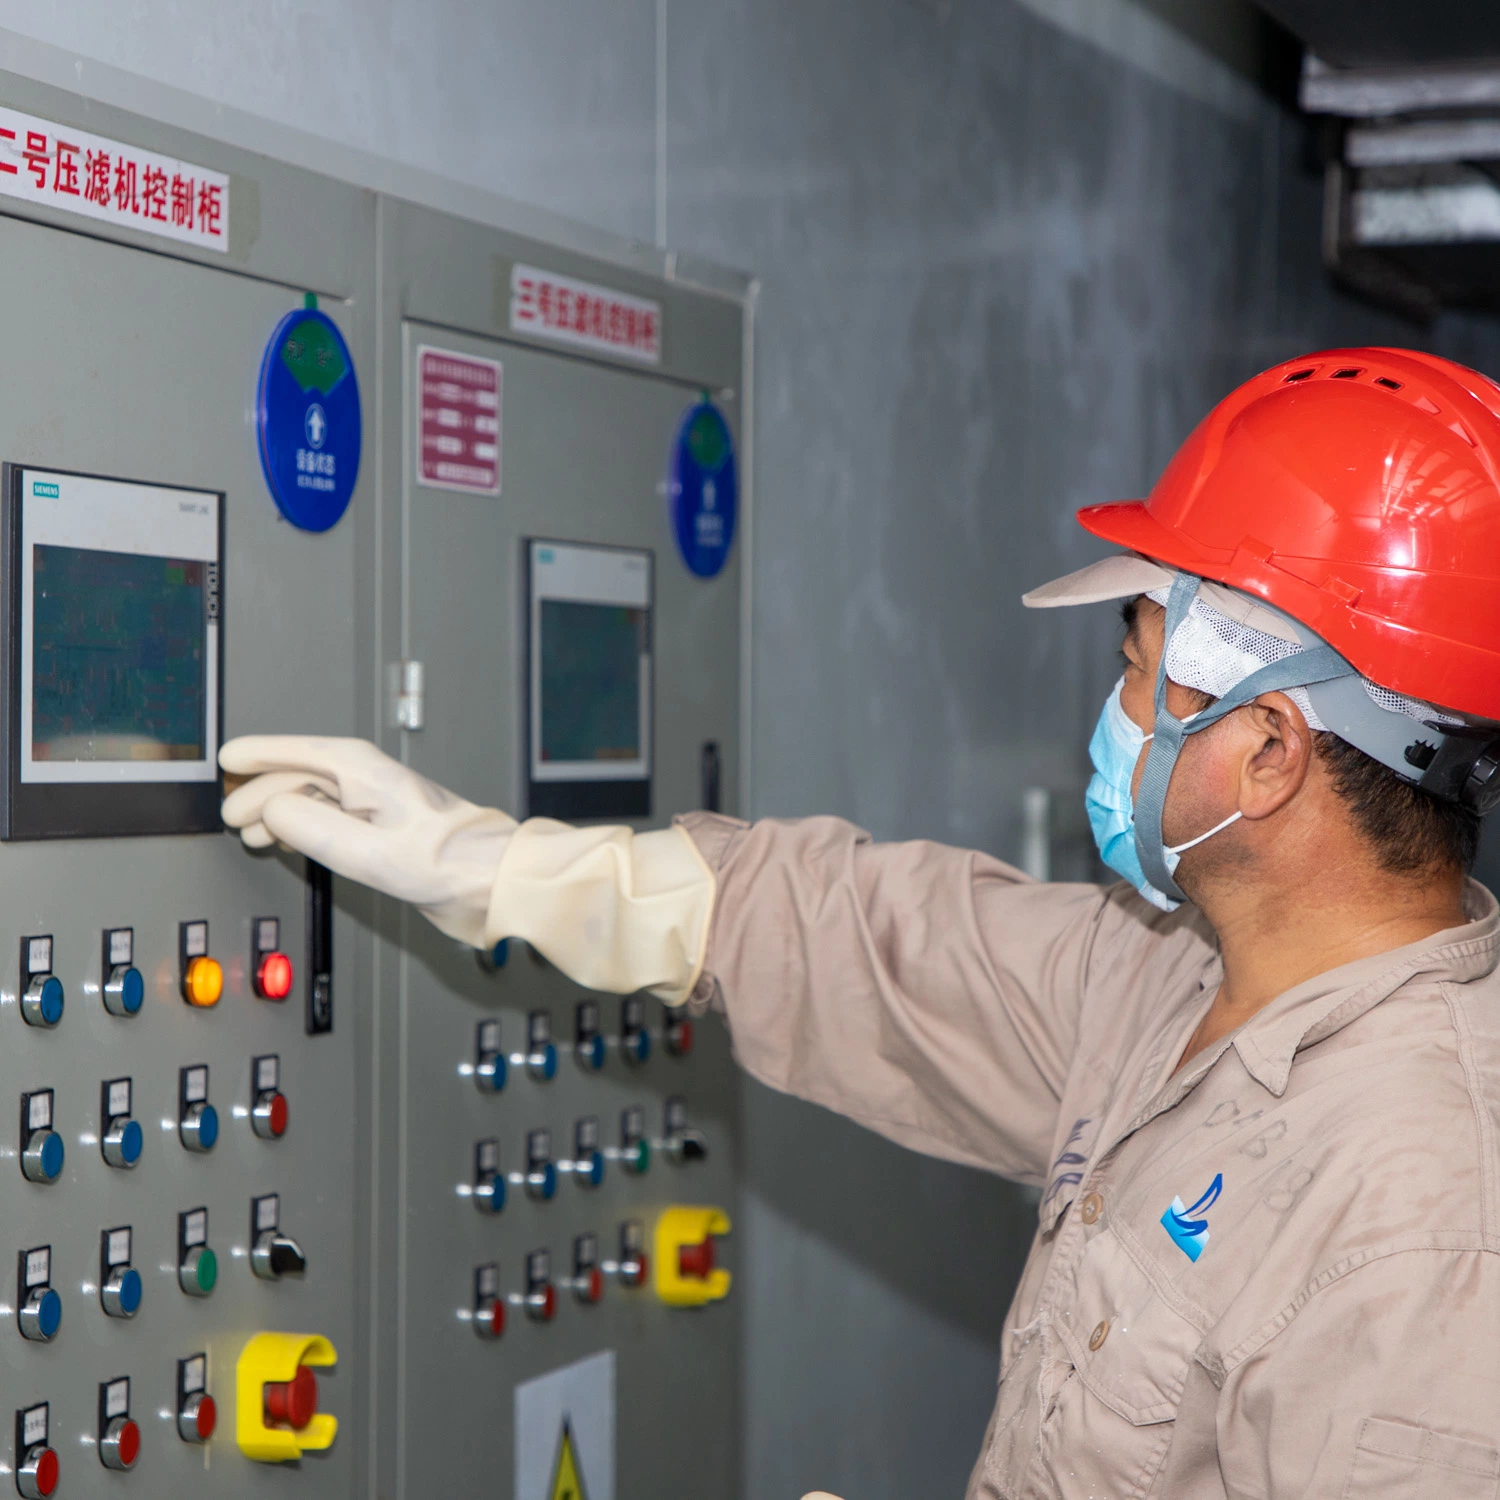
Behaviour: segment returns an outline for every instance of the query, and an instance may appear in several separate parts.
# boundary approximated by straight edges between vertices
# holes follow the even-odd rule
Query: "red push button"
[[[267,1090],[257,1094],[252,1111],[252,1127],[255,1134],[263,1139],[280,1139],[284,1134],[289,1124],[289,1105],[284,1095],[278,1090]]]
[[[291,1382],[266,1382],[263,1386],[265,1423],[288,1426],[295,1430],[306,1428],[318,1411],[318,1391],[316,1378],[311,1368],[300,1366]]]
[[[679,1248],[678,1267],[680,1276],[706,1280],[710,1277],[715,1269],[714,1239],[709,1237],[695,1245],[684,1245]]]
[[[286,999],[292,991],[294,978],[293,964],[287,954],[279,951],[272,951],[261,956],[256,973],[255,987],[258,995],[269,1000],[280,1001]]]
[[[217,1423],[217,1412],[215,1400],[206,1393],[197,1393],[187,1397],[178,1416],[178,1431],[184,1441],[199,1443],[207,1442],[213,1436]]]
[[[504,1302],[498,1298],[482,1299],[476,1311],[474,1321],[475,1331],[480,1337],[488,1339],[498,1339],[504,1334],[506,1323],[506,1308]]]
[[[59,1462],[55,1451],[49,1447],[37,1445],[26,1451],[17,1473],[17,1489],[28,1500],[46,1500],[55,1493],[59,1480]]]

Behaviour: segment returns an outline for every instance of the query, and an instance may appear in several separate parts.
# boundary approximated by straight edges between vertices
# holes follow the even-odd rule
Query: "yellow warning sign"
[[[569,1421],[565,1415],[563,1422],[553,1480],[549,1490],[549,1500],[588,1500],[577,1461]]]

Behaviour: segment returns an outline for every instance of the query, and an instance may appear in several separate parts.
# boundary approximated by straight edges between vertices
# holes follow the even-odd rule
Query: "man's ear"
[[[1267,692],[1249,703],[1243,716],[1246,729],[1239,778],[1239,808],[1247,820],[1253,821],[1268,817],[1286,805],[1302,787],[1311,768],[1314,749],[1312,733],[1300,708],[1283,692]]]

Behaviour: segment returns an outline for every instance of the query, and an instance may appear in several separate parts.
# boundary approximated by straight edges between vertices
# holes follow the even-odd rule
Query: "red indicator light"
[[[318,1393],[316,1377],[308,1366],[301,1366],[291,1382],[266,1382],[263,1386],[264,1410],[266,1423],[284,1425],[297,1430],[306,1428],[318,1411]]]
[[[274,951],[263,955],[259,962],[256,975],[256,990],[261,997],[276,1001],[283,1000],[289,996],[293,987],[294,974],[292,962],[285,953]]]

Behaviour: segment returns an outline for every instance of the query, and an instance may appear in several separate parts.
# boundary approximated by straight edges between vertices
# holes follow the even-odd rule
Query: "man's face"
[[[1163,839],[1168,846],[1192,839],[1234,811],[1235,775],[1238,763],[1233,754],[1234,733],[1229,727],[1237,715],[1231,714],[1208,729],[1186,737],[1170,782],[1163,817]],[[1165,609],[1142,595],[1127,610],[1127,627],[1122,649],[1124,667],[1121,703],[1125,713],[1147,736],[1154,731],[1154,695],[1163,643]],[[1166,706],[1177,719],[1188,719],[1213,701],[1209,695],[1167,680]],[[1140,753],[1132,780],[1132,795],[1137,795],[1150,748],[1149,742]]]

